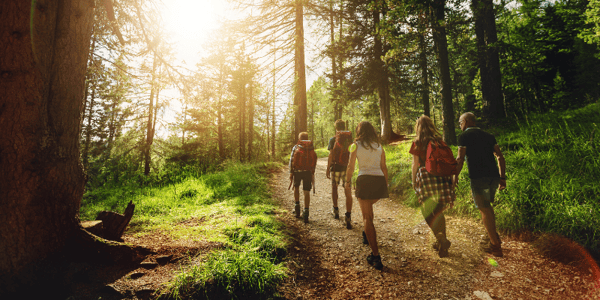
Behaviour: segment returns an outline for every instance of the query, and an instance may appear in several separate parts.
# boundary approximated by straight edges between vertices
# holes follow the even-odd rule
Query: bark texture
[[[498,42],[493,3],[491,0],[473,0],[471,5],[474,13],[476,38],[477,41],[478,61],[481,79],[481,86],[483,101],[483,116],[491,120],[502,118],[505,116],[503,95],[502,88],[498,46],[495,44]]]
[[[3,25],[0,36],[0,133],[0,225],[0,291],[22,283],[27,280],[26,273],[44,259],[64,246],[68,238],[79,230],[78,212],[84,187],[85,178],[79,155],[79,137],[85,85],[84,80],[92,29],[93,11],[93,2],[85,0],[44,0],[32,1],[0,0],[0,15]]]
[[[441,93],[443,109],[443,132],[446,143],[454,145],[456,144],[456,138],[454,122],[454,114],[451,88],[452,88],[449,63],[447,40],[445,21],[445,0],[435,0],[433,3],[432,11],[434,15],[433,22],[433,38],[438,57],[438,61],[440,72],[440,79],[442,88]]]
[[[297,105],[295,128],[295,137],[294,142],[300,132],[306,132],[308,127],[307,116],[307,106],[306,83],[304,44],[303,14],[304,0],[296,0],[295,5],[296,5],[295,34],[295,89],[294,104]]]

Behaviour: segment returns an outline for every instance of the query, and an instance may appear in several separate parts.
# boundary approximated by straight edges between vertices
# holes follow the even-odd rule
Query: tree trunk
[[[83,152],[81,156],[83,160],[83,167],[87,170],[89,162],[89,149],[91,141],[92,125],[93,115],[93,111],[95,103],[96,84],[94,83],[92,86],[92,91],[87,119],[87,123],[85,131],[86,138],[85,139]]]
[[[144,148],[144,174],[149,175],[150,171],[151,155],[151,151],[150,151],[154,136],[153,127],[154,100],[154,96],[156,87],[155,80],[155,76],[158,60],[156,51],[155,49],[154,55],[152,72],[151,77],[151,89],[149,101],[148,117],[147,126],[147,131],[145,143]]]
[[[374,35],[374,49],[375,71],[375,75],[378,77],[377,82],[377,87],[379,99],[380,116],[381,126],[381,140],[385,145],[389,141],[391,134],[390,94],[389,89],[389,78],[387,70],[383,61],[384,52],[382,39],[378,32],[378,28],[380,20],[380,14],[383,9],[379,10],[377,9],[373,11]],[[385,5],[384,3],[379,5]]]
[[[272,110],[272,122],[271,127],[272,125],[271,132],[271,147],[272,159],[275,160],[276,156],[275,140],[276,136],[276,129],[275,104],[276,100],[275,81],[275,77],[274,79],[273,97]]]
[[[334,105],[334,120],[341,119],[341,101],[338,97],[338,79],[336,61],[336,57],[337,51],[335,51],[335,29],[333,0],[330,0],[329,6],[330,10],[330,45],[331,49],[330,53],[332,73],[331,75],[332,81],[332,87],[331,100]]]
[[[422,17],[420,17],[420,29],[418,37],[419,47],[419,65],[421,69],[421,78],[422,82],[421,87],[421,96],[423,108],[423,114],[430,117],[430,113],[429,82],[427,65],[427,47],[425,39],[426,32],[425,31],[424,21]]]
[[[492,0],[472,0],[472,10],[474,13],[476,38],[478,55],[477,54],[481,78],[481,85],[483,101],[483,115],[488,119],[493,120],[505,117],[501,78],[497,41],[497,34],[495,20],[495,14]]]
[[[449,144],[456,145],[456,138],[454,120],[454,116],[451,87],[451,80],[449,66],[449,62],[445,21],[445,0],[435,0],[433,3],[433,11],[434,15],[433,22],[433,37],[438,56],[438,62],[440,70],[440,78],[442,90],[441,93],[442,101],[443,128],[444,140]]]
[[[239,122],[240,120],[239,129],[239,153],[240,161],[244,161],[246,157],[246,153],[245,148],[246,148],[245,133],[245,121],[246,115],[245,110],[246,94],[245,79],[242,79],[241,88],[241,95],[239,99]]]
[[[32,10],[30,1],[0,0],[0,15],[4,28],[0,34],[0,71],[2,79],[0,83],[0,168],[0,220],[0,293],[17,289],[29,279],[27,274],[38,266],[40,261],[62,248],[69,237],[75,234],[79,227],[78,215],[85,179],[79,154],[80,128],[84,94],[86,65],[89,51],[93,17],[93,2],[76,0],[36,1]]]
[[[253,91],[253,87],[251,82],[250,80],[249,88],[248,121],[248,161],[251,161],[253,153],[252,154],[253,149],[254,127],[254,106]]]
[[[296,0],[295,38],[295,91],[294,95],[295,101],[294,101],[297,106],[295,136],[297,137],[300,132],[306,132],[308,127],[307,120],[307,107],[306,84],[305,66],[304,43],[303,16],[303,0]]]

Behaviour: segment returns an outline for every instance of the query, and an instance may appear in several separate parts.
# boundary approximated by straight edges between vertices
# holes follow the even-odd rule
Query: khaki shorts
[[[344,185],[346,181],[345,179],[346,177],[346,170],[342,171],[336,172],[332,172],[331,175],[332,183],[336,186],[338,186],[341,179],[342,182],[342,185]]]

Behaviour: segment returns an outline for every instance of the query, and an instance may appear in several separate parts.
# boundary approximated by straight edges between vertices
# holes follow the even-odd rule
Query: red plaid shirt
[[[424,203],[427,198],[432,197],[434,201],[449,204],[453,203],[456,197],[454,189],[452,188],[453,184],[453,180],[452,176],[436,176],[428,173],[424,167],[420,167],[417,172],[416,177],[416,190],[419,202]],[[410,153],[419,156],[420,163],[424,164],[426,153],[426,146],[424,149],[420,149],[414,141],[409,152]]]
[[[449,204],[453,203],[456,197],[452,182],[453,180],[452,176],[436,176],[428,173],[424,167],[422,167],[417,171],[416,180],[416,191],[418,196],[419,202],[424,203],[427,198],[432,197],[434,201]]]

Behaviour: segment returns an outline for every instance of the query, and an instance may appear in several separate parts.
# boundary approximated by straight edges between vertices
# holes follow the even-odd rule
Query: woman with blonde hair
[[[378,250],[376,233],[373,222],[374,217],[373,210],[373,205],[380,199],[389,197],[387,188],[388,180],[388,175],[384,151],[378,135],[375,131],[374,127],[367,121],[363,121],[358,124],[356,141],[351,146],[351,152],[346,173],[346,190],[350,190],[352,176],[354,172],[355,162],[358,158],[359,171],[356,183],[355,195],[358,200],[363,217],[364,228],[363,235],[364,243],[369,243],[372,252],[367,258],[367,262],[378,270],[382,270],[383,266]]]
[[[446,237],[446,225],[444,213],[445,209],[452,206],[455,198],[452,176],[436,176],[427,172],[425,166],[428,144],[433,143],[432,145],[438,146],[444,141],[432,121],[428,116],[422,115],[416,122],[414,131],[416,135],[409,152],[413,155],[412,170],[412,184],[415,191],[422,206],[421,211],[427,223],[431,229],[436,239],[433,248],[437,251],[440,257],[448,257],[448,248],[452,244]]]

